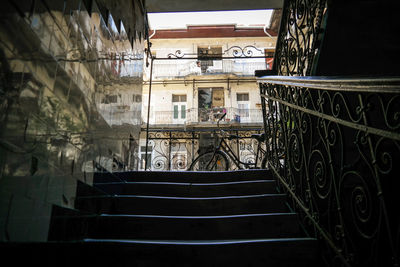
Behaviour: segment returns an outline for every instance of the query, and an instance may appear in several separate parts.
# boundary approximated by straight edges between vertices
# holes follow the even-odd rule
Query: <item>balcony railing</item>
[[[198,75],[221,74],[234,74],[240,76],[254,76],[255,70],[266,69],[266,63],[264,58],[239,58],[235,59],[231,59],[211,60],[208,66],[199,67],[197,62],[201,62],[195,59],[172,60],[155,61],[153,68],[153,78],[175,78],[184,77],[190,75]],[[149,73],[146,74],[149,78]]]
[[[400,203],[399,185],[400,161],[400,78],[384,79],[344,79],[332,78],[271,76],[259,79],[262,104],[265,108],[268,104],[269,110],[264,109],[264,128],[269,140],[267,147],[268,164],[275,174],[281,189],[291,197],[292,205],[300,215],[309,234],[325,241],[322,247],[323,255],[329,266],[398,266],[400,222],[398,203]]]
[[[164,171],[168,170],[179,171],[186,171],[189,167],[194,159],[198,156],[201,149],[199,144],[205,140],[205,135],[207,135],[206,139],[210,142],[210,146],[214,145],[216,138],[219,138],[218,129],[209,129],[202,130],[149,130],[149,160],[147,170],[152,171]],[[251,138],[251,134],[259,134],[262,130],[261,126],[254,128],[243,128],[226,130],[226,132],[240,137],[240,139],[234,139],[230,140],[226,139],[226,142],[233,151],[240,161],[248,163],[255,163],[258,154],[257,167],[261,168],[261,163],[264,156],[262,153],[257,154],[257,149],[258,143],[255,139]],[[237,170],[238,166],[232,162],[232,159],[228,157],[229,163],[229,170]],[[145,165],[145,160],[144,151],[141,151],[141,168],[143,169]]]
[[[150,114],[150,124],[156,125],[159,124],[180,124],[184,125],[205,124],[216,124],[218,120],[222,115],[222,114],[227,113],[226,117],[220,122],[221,124],[252,123],[263,123],[262,113],[262,109],[249,109],[227,108],[211,108],[207,109],[203,108],[194,108],[188,109],[184,112],[184,116],[183,117],[180,110],[179,113],[172,111],[152,111]],[[143,122],[147,124],[147,119],[143,117]]]

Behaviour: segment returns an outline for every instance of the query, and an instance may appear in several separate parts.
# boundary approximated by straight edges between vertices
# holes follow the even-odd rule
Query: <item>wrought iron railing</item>
[[[400,215],[398,205],[400,201],[399,187],[400,159],[400,78],[374,79],[347,79],[347,78],[267,76],[259,79],[260,89],[264,115],[264,126],[269,142],[267,146],[268,166],[276,176],[281,189],[289,194],[291,204],[299,214],[309,234],[323,240],[323,256],[329,266],[398,266],[400,235]]]
[[[278,75],[291,76],[300,76],[311,75],[314,70],[316,60],[317,60],[323,32],[322,25],[327,12],[327,0],[285,0],[283,10],[280,28],[275,52],[273,69]]]
[[[215,60],[211,61],[210,66],[207,66],[203,69],[198,66],[198,59],[178,60],[174,59],[158,61],[154,64],[153,76],[155,79],[160,78],[175,78],[184,77],[190,75],[198,75],[221,74],[235,74],[241,76],[253,76],[255,71],[255,70],[264,69],[266,68],[266,62],[264,58],[247,58],[225,59],[221,58],[220,60]],[[147,73],[148,77],[149,73]]]
[[[187,125],[206,124],[216,124],[219,118],[225,113],[228,113],[220,123],[222,124],[251,123],[263,123],[262,113],[262,109],[242,109],[226,107],[227,108],[196,108],[186,109],[183,117],[181,111],[177,112],[171,111],[155,111],[151,112],[150,117],[150,124],[154,125],[169,124],[183,124]],[[146,123],[146,118],[143,116],[142,120]]]
[[[147,170],[152,171],[183,171],[187,170],[191,163],[197,156],[213,146],[218,135],[218,129],[186,130],[154,130],[150,129],[149,132],[148,164]],[[242,162],[254,162],[257,154],[257,141],[250,136],[253,134],[258,134],[262,131],[261,127],[252,129],[225,129],[226,132],[237,135],[240,139],[225,140]],[[139,152],[144,156],[140,159],[143,161],[141,165],[143,170],[145,164],[144,151]],[[238,167],[230,161],[230,170],[234,170]],[[260,165],[264,156],[260,152],[258,161]],[[209,143],[209,147],[204,145]]]

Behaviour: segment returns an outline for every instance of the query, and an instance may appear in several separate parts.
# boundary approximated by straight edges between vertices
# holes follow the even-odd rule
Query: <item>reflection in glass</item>
[[[137,169],[139,163],[137,142],[140,130],[143,56],[143,40],[133,38],[132,44],[122,22],[113,19],[111,10],[107,18],[103,18],[95,1],[87,8],[84,1],[58,1],[35,1],[32,6],[26,1],[16,1],[13,6],[5,2],[5,11],[0,14],[0,197],[0,240],[5,241],[43,241],[47,239],[50,215],[54,206],[73,208],[78,184],[83,182],[91,185],[94,171],[116,171]]]

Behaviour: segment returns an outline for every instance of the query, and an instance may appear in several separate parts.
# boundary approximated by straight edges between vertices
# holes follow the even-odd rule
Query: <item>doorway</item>
[[[225,113],[224,100],[224,89],[219,87],[217,88],[198,88],[198,110],[199,122],[212,122],[216,121]]]

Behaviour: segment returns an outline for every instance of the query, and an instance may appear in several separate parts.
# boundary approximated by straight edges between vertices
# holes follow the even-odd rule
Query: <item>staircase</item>
[[[297,266],[317,266],[317,243],[315,239],[306,237],[297,220],[297,215],[290,211],[285,201],[286,195],[277,193],[275,182],[267,170],[252,170],[250,171],[218,172],[128,172],[113,174],[96,174],[94,188],[81,187],[78,191],[75,213],[67,214],[63,211],[55,211],[48,238],[53,241],[37,244],[19,244],[20,248],[24,248],[31,252],[31,259],[35,254],[46,255],[50,259],[66,265],[81,264],[108,266]]]

